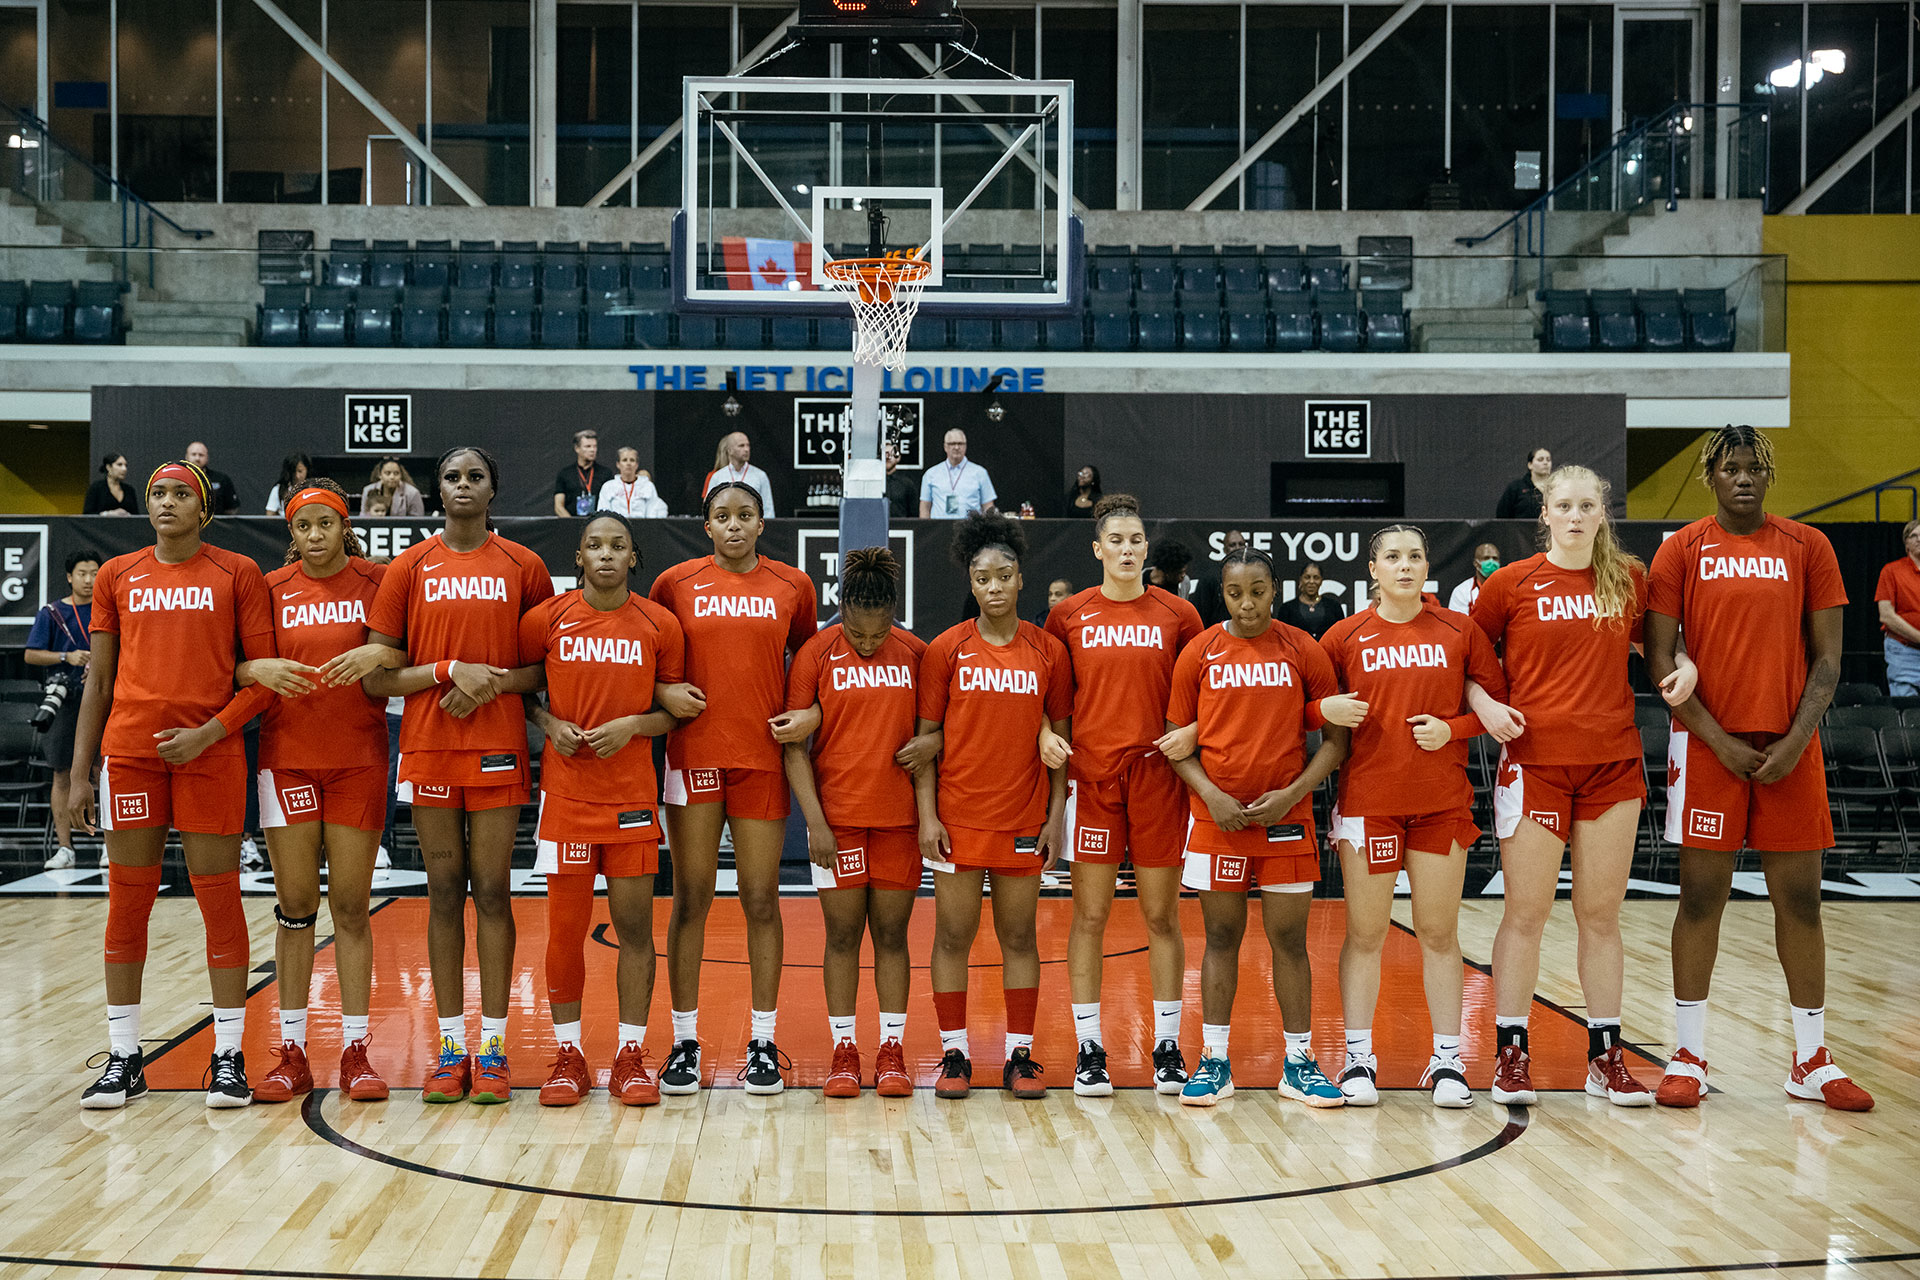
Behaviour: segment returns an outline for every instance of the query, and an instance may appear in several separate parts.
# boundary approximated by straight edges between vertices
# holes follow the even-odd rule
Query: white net
[[[828,262],[824,272],[830,282],[848,298],[854,313],[853,357],[856,362],[904,372],[907,339],[932,267],[927,262],[911,257],[881,259],[851,259]]]

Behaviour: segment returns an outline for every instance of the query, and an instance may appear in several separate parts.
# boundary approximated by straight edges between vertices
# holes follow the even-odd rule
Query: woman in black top
[[[1274,612],[1276,619],[1304,631],[1317,640],[1336,623],[1347,616],[1348,611],[1340,600],[1320,594],[1324,576],[1322,565],[1310,561],[1303,569],[1297,581],[1295,598],[1277,607]]]
[[[131,485],[127,483],[128,463],[123,454],[109,453],[104,456],[100,467],[101,477],[89,486],[84,499],[83,514],[126,515],[143,514],[137,503]]]
[[[1066,512],[1069,517],[1091,517],[1093,508],[1103,496],[1103,492],[1099,470],[1096,466],[1087,465],[1079,469],[1075,484],[1068,489],[1066,503]]]
[[[1536,447],[1529,452],[1526,473],[1507,487],[1496,508],[1496,518],[1506,518],[1538,520],[1543,506],[1543,487],[1553,468],[1552,454],[1544,447]]]

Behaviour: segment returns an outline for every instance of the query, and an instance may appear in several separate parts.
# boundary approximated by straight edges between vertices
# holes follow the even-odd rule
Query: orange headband
[[[203,527],[210,522],[212,516],[208,483],[199,468],[185,462],[168,462],[159,467],[150,475],[145,491],[150,493],[155,483],[162,479],[170,479],[183,483],[195,492],[201,503],[200,523]]]
[[[285,505],[286,518],[291,525],[296,510],[303,506],[318,503],[334,510],[340,515],[343,521],[350,521],[350,514],[343,497],[329,490],[315,487],[301,490],[292,497]]]

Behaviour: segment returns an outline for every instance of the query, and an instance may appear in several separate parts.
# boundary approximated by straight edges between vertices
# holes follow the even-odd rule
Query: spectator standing
[[[910,475],[898,470],[899,452],[897,444],[890,442],[885,448],[886,492],[890,517],[898,519],[910,519],[919,514],[915,503],[919,483]]]
[[[997,495],[986,469],[967,458],[968,440],[965,431],[955,428],[946,432],[943,443],[946,459],[944,464],[929,468],[923,475],[920,487],[920,518],[962,519],[976,510],[994,514]]]
[[[1526,472],[1506,489],[1496,508],[1497,518],[1538,520],[1543,505],[1543,487],[1553,468],[1552,454],[1547,448],[1535,446],[1528,455]]]
[[[1074,589],[1069,580],[1062,578],[1049,582],[1045,607],[1037,611],[1032,620],[1036,626],[1044,628],[1053,608],[1073,595]]]
[[[125,455],[111,452],[103,457],[100,467],[101,477],[89,486],[84,499],[83,515],[142,515],[127,480],[128,464]]]
[[[1215,570],[1194,581],[1191,600],[1200,614],[1204,625],[1208,627],[1219,625],[1227,620],[1228,613],[1223,597],[1220,570]],[[1247,546],[1247,536],[1239,530],[1228,530],[1222,538],[1222,562],[1235,551]]]
[[[1883,632],[1889,691],[1893,696],[1920,696],[1920,520],[1909,520],[1902,530],[1903,556],[1883,567],[1874,593]]]
[[[744,432],[734,431],[722,437],[718,445],[713,469],[707,477],[702,490],[703,497],[718,485],[729,483],[743,484],[755,490],[761,498],[763,518],[773,518],[775,514],[772,490],[767,472],[750,463],[750,441]]]
[[[311,468],[311,459],[303,452],[295,452],[284,457],[279,479],[267,497],[264,510],[269,515],[281,515],[285,496],[295,493],[307,484]]]
[[[1456,586],[1449,599],[1448,608],[1458,613],[1469,613],[1478,598],[1481,585],[1500,565],[1499,550],[1494,544],[1482,542],[1473,549],[1473,576]]]
[[[640,469],[638,451],[630,447],[623,447],[616,452],[617,474],[599,490],[597,510],[614,512],[628,519],[659,518],[668,515],[667,505],[659,496],[651,478]]]
[[[1278,606],[1274,612],[1276,619],[1306,632],[1317,640],[1330,628],[1349,614],[1341,600],[1321,594],[1324,581],[1324,569],[1318,562],[1307,562],[1297,580],[1295,598]]]
[[[210,450],[204,442],[195,441],[188,446],[185,452],[185,460],[198,467],[208,480],[209,486],[208,510],[215,515],[236,514],[240,508],[237,489],[231,477],[209,465]]]
[[[397,457],[385,457],[374,467],[369,482],[361,492],[361,516],[377,514],[369,509],[369,502],[377,496],[384,500],[386,511],[379,513],[397,517],[424,517],[426,513],[424,498],[404,464]]]
[[[584,517],[593,514],[600,493],[605,484],[613,478],[613,472],[597,461],[597,432],[592,429],[582,429],[573,433],[574,463],[561,468],[556,476],[553,503],[554,515]]]
[[[66,557],[65,570],[70,589],[68,596],[42,607],[35,617],[25,643],[24,661],[31,666],[53,668],[47,680],[64,680],[66,695],[44,737],[45,755],[53,767],[51,802],[56,849],[45,865],[48,870],[69,869],[75,865],[68,797],[75,733],[79,717],[85,673],[91,654],[91,625],[93,585],[100,563],[93,553],[75,552]],[[105,866],[106,856],[103,845],[100,864]]]
[[[1193,558],[1183,543],[1170,539],[1153,544],[1146,561],[1148,583],[1186,599],[1194,585],[1185,571]]]
[[[1066,510],[1069,517],[1091,518],[1092,510],[1104,494],[1098,467],[1087,465],[1078,470],[1075,482],[1067,492]]]

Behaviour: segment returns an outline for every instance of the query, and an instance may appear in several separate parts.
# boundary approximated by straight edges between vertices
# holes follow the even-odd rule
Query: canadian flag
[[[814,288],[811,278],[811,244],[751,237],[723,237],[723,248],[730,288],[760,290],[810,290]]]

